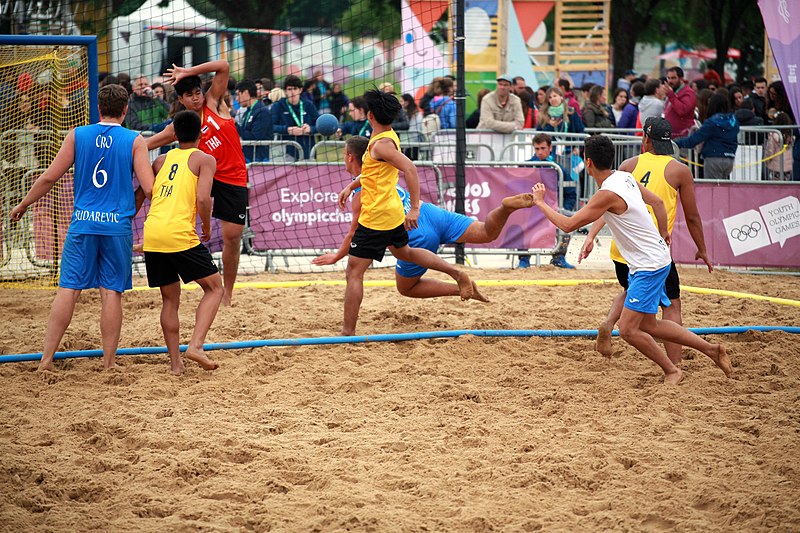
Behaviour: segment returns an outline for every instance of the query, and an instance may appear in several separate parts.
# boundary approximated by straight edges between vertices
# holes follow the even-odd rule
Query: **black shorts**
[[[680,282],[675,263],[672,262],[668,276],[665,282],[665,291],[670,300],[680,299]],[[616,274],[619,283],[626,291],[628,287],[629,268],[627,264],[613,261],[615,266]]]
[[[386,250],[387,246],[392,246],[396,248],[400,248],[408,244],[408,234],[402,224],[391,230],[375,230],[367,228],[359,224],[352,239],[350,247],[349,254],[356,257],[382,261]]]
[[[149,287],[162,287],[177,282],[180,278],[185,284],[211,275],[219,272],[208,249],[201,243],[191,249],[179,252],[144,252],[148,283]]]
[[[211,195],[214,199],[212,214],[213,218],[241,225],[245,224],[248,202],[248,191],[247,187],[237,186],[221,182],[217,180],[213,180]]]

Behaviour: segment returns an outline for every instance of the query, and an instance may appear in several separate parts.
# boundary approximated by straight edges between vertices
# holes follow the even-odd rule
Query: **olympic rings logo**
[[[735,239],[739,241],[743,242],[750,238],[754,238],[758,235],[762,228],[761,222],[755,221],[749,225],[744,225],[739,228],[733,228],[730,233],[731,238]]]

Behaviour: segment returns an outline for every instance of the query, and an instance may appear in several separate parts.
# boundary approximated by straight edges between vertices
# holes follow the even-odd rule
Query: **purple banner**
[[[535,168],[531,167],[515,168],[466,167],[465,214],[478,220],[484,221],[489,211],[499,206],[504,197],[529,192],[534,184],[540,182],[544,183],[547,189],[546,202],[557,210],[558,200],[557,170],[550,168]],[[557,230],[544,216],[539,209],[520,209],[510,216],[498,239],[491,243],[469,245],[478,248],[541,249],[554,247]],[[443,207],[448,210],[454,210],[455,202],[455,188],[447,188],[445,192]],[[455,183],[455,167],[440,167],[445,183]]]
[[[800,83],[798,83],[798,68],[800,61],[800,9],[800,0],[759,0],[758,2],[771,48],[788,96],[795,118],[800,120]]]
[[[340,212],[336,206],[337,193],[350,182],[351,178],[340,165],[254,167],[250,169],[250,225],[255,234],[253,244],[256,249],[338,248],[352,221],[351,211]],[[557,174],[555,170],[536,168],[502,168],[467,168],[466,215],[481,220],[507,196],[529,191],[534,184],[541,181],[548,187],[547,201],[553,206],[557,205]],[[551,248],[555,242],[555,229],[536,208],[516,211],[510,218],[499,238],[494,243],[477,246],[501,248]],[[440,201],[439,183],[436,171],[430,167],[418,167],[421,200],[453,210],[455,202],[455,190],[446,188],[444,201]],[[445,183],[455,183],[454,167],[439,167]]]
[[[731,266],[800,268],[800,184],[762,183],[755,184],[733,183],[697,183],[695,187],[698,206],[703,222],[706,243],[709,255],[714,264]],[[696,248],[686,226],[684,214],[679,203],[673,232],[672,255],[675,262],[685,264],[700,264],[694,259]]]

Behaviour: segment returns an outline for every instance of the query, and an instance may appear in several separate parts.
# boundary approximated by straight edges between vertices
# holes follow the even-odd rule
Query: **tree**
[[[372,35],[385,42],[394,42],[399,38],[402,32],[402,24],[399,0],[353,0],[349,8],[343,12],[340,21],[340,27],[345,34],[355,39],[368,35]]]
[[[615,80],[619,79],[624,71],[633,68],[635,47],[641,35],[646,35],[651,28],[651,23],[661,0],[615,0],[612,4],[610,17],[612,42],[614,51],[613,64],[613,76],[608,85],[613,85]]]
[[[270,0],[267,7],[263,1],[255,0],[240,0],[233,2],[229,0],[196,0],[191,4],[196,8],[199,3],[204,2],[219,10],[225,17],[232,27],[263,29],[273,29],[278,16],[283,8],[285,0]],[[264,76],[272,78],[273,74],[272,43],[272,35],[258,32],[242,33],[245,51],[245,76],[253,79]]]
[[[712,25],[714,43],[716,51],[716,59],[713,63],[714,68],[724,81],[724,67],[727,60],[728,50],[734,42],[738,36],[753,26],[752,21],[758,21],[757,26],[761,27],[761,20],[759,11],[755,0],[706,0],[707,12]],[[743,54],[750,51],[741,45],[740,50]],[[763,31],[759,40],[763,43]],[[740,71],[739,79],[745,74]],[[743,41],[742,45],[748,45],[747,41]]]

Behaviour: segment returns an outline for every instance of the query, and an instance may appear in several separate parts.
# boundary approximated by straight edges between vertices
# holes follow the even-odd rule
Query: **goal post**
[[[72,128],[99,121],[98,100],[98,56],[97,37],[91,36],[0,35],[0,285],[14,284],[31,287],[44,287],[57,285],[61,253],[72,213],[73,195],[72,173],[65,175],[48,194],[30,208],[21,221],[14,223],[9,220],[9,212],[25,195],[34,181],[53,161],[67,132]]]

